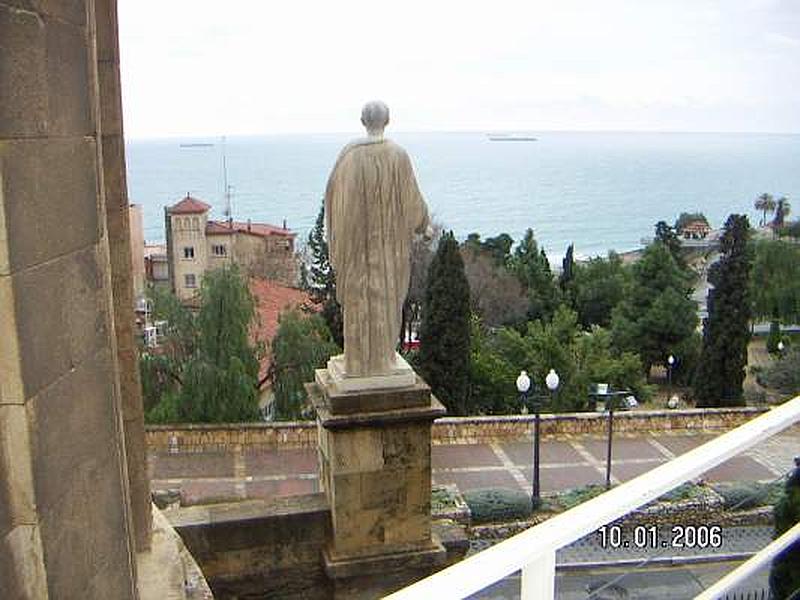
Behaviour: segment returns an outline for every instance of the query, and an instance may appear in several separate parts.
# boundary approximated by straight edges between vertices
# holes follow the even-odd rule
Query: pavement
[[[148,464],[152,489],[180,489],[187,500],[195,503],[213,499],[264,499],[310,493],[319,490],[316,448],[278,450],[246,449],[228,452],[182,453],[149,453]],[[480,444],[436,445],[432,448],[433,484],[456,484],[461,491],[491,487],[518,489],[530,493],[532,477],[532,441],[517,441]],[[541,446],[540,479],[543,495],[589,484],[603,484],[605,480],[606,441],[604,437],[574,436],[555,439],[544,437]],[[620,483],[637,476],[711,439],[714,432],[665,434],[615,435],[613,442],[612,483]],[[704,474],[703,479],[713,482],[724,482],[748,480],[770,481],[788,472],[793,467],[793,457],[800,454],[800,428],[795,427],[769,439],[752,449],[729,460]]]
[[[559,572],[556,577],[556,599],[564,600],[686,600],[694,597],[741,563],[727,561],[715,563],[702,563],[669,567],[651,566],[635,570],[614,568],[606,568],[583,571]],[[768,582],[768,567],[758,571],[730,592],[728,598],[741,600],[767,598]],[[470,596],[470,600],[515,600],[520,598],[520,574],[515,574],[477,594]]]

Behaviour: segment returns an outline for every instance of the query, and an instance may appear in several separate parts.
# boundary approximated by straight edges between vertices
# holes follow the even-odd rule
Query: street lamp
[[[780,358],[783,358],[783,353],[785,346],[782,340],[779,340],[778,345],[777,343],[777,348],[779,355]]]
[[[520,403],[522,407],[522,413],[527,415],[527,396],[531,385],[531,381],[526,371],[522,370],[516,380],[516,386],[520,396]]]
[[[540,499],[540,413],[543,402],[548,398],[537,394],[533,396],[531,404],[534,411],[534,438],[533,477],[531,503],[534,510],[538,507]],[[531,380],[525,371],[521,371],[516,381],[516,385],[520,395],[520,401],[526,409],[527,407],[528,394],[531,386]],[[545,379],[545,383],[552,396],[558,388],[559,382],[559,378],[556,372],[552,368]]]
[[[671,354],[667,357],[668,368],[667,366],[668,376],[668,403],[671,399],[672,395],[672,372],[675,361],[675,357]]]

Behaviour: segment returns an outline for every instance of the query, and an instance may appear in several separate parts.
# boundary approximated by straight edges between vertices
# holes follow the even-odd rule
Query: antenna
[[[232,217],[231,192],[231,187],[228,183],[227,170],[226,143],[226,136],[222,136],[221,140],[222,148],[222,162],[223,174],[224,196],[225,203],[224,214],[226,218],[230,220]]]

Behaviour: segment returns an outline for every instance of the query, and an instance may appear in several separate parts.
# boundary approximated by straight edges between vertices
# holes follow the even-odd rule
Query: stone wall
[[[238,447],[289,448],[316,447],[317,441],[316,425],[312,422],[276,422],[272,423],[223,424],[203,425],[196,424],[147,426],[146,434],[150,450],[192,452],[233,450]],[[661,431],[723,431],[733,428],[768,410],[767,408],[692,409],[669,411],[636,411],[615,413],[614,432]],[[533,416],[514,416],[456,417],[438,419],[432,427],[432,443],[439,444],[479,443],[530,438],[533,432]],[[598,413],[570,413],[554,415],[542,415],[542,433],[546,436],[558,436],[583,434],[602,435],[608,430],[606,416]]]
[[[106,217],[107,177],[120,177],[119,171],[105,169],[103,155],[113,140],[103,137],[99,89],[109,90],[105,101],[113,101],[116,68],[108,38],[116,24],[115,1],[32,2],[0,0],[0,595],[4,598],[136,598],[133,539],[124,440],[122,434],[123,411],[117,353],[109,246],[115,233]]]
[[[324,493],[268,501],[252,501],[185,508],[164,512],[167,517],[202,570],[216,598],[246,597],[251,598],[286,597],[323,598],[330,597],[329,584],[325,576],[321,560],[322,550],[331,535],[330,528],[331,515]]]

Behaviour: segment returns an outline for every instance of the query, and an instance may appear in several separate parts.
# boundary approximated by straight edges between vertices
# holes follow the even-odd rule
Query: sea
[[[790,198],[800,211],[800,134],[702,133],[515,132],[537,138],[533,141],[491,141],[486,133],[399,133],[387,135],[410,153],[421,189],[434,217],[461,239],[475,231],[485,238],[505,232],[518,241],[529,226],[553,263],[558,265],[568,245],[574,243],[576,258],[603,255],[611,249],[621,252],[638,249],[653,233],[654,224],[661,219],[672,224],[681,212],[704,212],[713,227],[719,227],[730,213],[746,213],[756,225],[761,217],[753,207],[754,198],[765,192]],[[304,241],[318,214],[327,178],[341,147],[358,134],[297,134],[241,137],[129,140],[126,145],[130,201],[143,207],[145,237],[149,244],[164,240],[164,207],[173,204],[188,193],[213,205],[212,218],[223,219],[225,175],[230,186],[233,218],[289,226]]]

